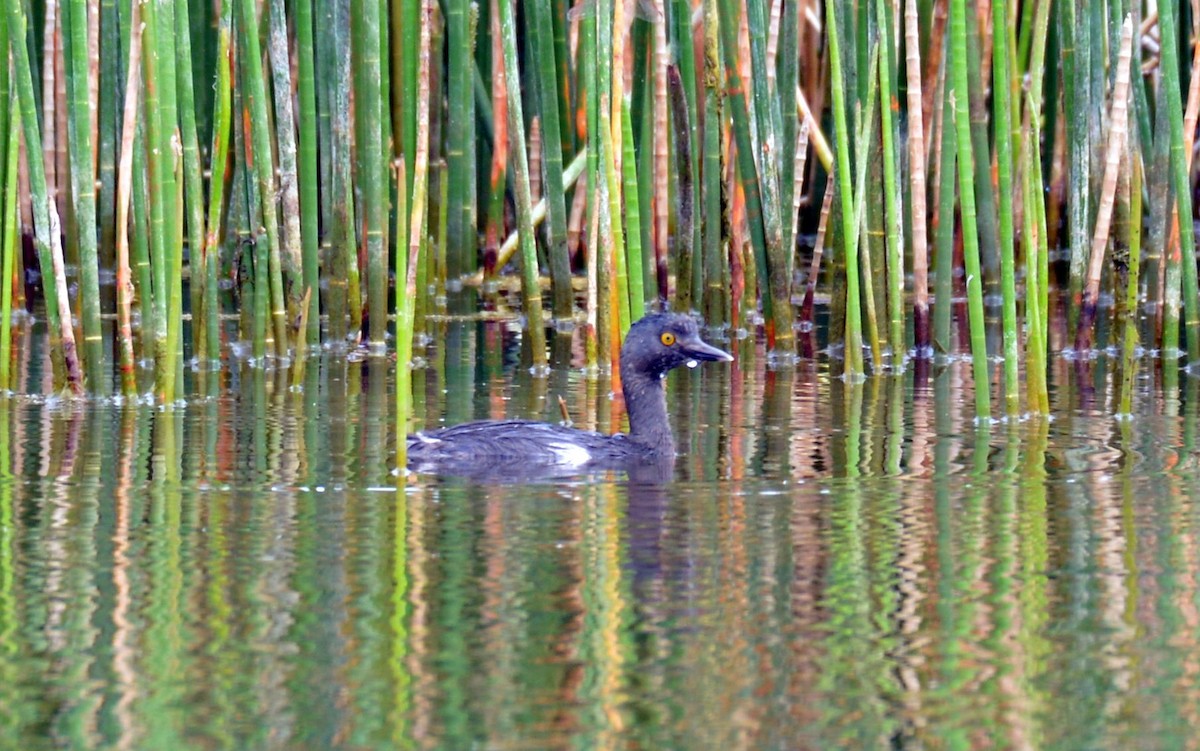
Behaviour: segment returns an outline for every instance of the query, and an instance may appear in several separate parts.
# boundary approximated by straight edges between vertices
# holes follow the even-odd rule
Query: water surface
[[[738,362],[674,372],[667,387],[680,454],[671,478],[631,478],[615,473],[538,483],[493,483],[395,474],[391,362],[330,356],[310,361],[302,389],[291,389],[285,376],[239,364],[226,374],[190,374],[188,404],[177,410],[15,395],[0,402],[0,746],[15,748],[217,749],[548,748],[743,749],[906,748],[1193,748],[1200,716],[1200,539],[1197,528],[1196,380],[1165,390],[1146,364],[1131,419],[1117,419],[1104,357],[1084,379],[1062,358],[1053,364],[1055,419],[976,425],[968,362],[846,385],[824,359],[775,370],[750,339],[730,343]],[[578,426],[612,431],[623,419],[606,379],[586,377],[574,341],[559,341],[550,378],[531,378],[512,327],[504,322],[443,323],[418,379],[418,426],[505,415],[560,420],[559,395]],[[22,392],[45,390],[37,345],[25,344]]]

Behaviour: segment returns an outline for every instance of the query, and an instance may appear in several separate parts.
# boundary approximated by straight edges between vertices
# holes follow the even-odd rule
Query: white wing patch
[[[556,459],[556,464],[574,467],[582,466],[588,463],[592,458],[589,451],[584,447],[568,442],[560,442],[551,443],[548,447],[553,453]]]

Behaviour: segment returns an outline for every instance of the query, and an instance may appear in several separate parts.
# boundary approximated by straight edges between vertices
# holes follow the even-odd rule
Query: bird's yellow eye
[[[666,346],[672,346],[675,344],[676,338],[674,334],[670,332],[663,332],[660,337],[662,344]]]

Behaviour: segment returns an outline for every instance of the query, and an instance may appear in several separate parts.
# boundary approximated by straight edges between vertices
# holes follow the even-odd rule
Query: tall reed
[[[1004,386],[1006,413],[1014,417],[1020,410],[1019,354],[1015,269],[1013,178],[1013,135],[1009,40],[1007,30],[1010,4],[1005,0],[993,0],[993,114],[997,135],[995,140],[998,186],[998,245],[1002,302],[1002,344],[1004,363]]]
[[[1188,162],[1185,154],[1179,79],[1175,16],[1170,2],[1160,5],[1160,28],[1164,29],[1161,52],[1163,73],[1162,89],[1165,93],[1165,108],[1170,130],[1170,176],[1179,226],[1177,250],[1168,254],[1167,263],[1166,297],[1164,311],[1162,341],[1164,351],[1169,353],[1178,349],[1180,328],[1179,313],[1179,300],[1182,295],[1185,318],[1185,329],[1188,333],[1186,346],[1189,363],[1200,362],[1200,297],[1197,290],[1194,233],[1191,229],[1192,206]]]
[[[177,0],[175,14],[176,57],[174,67],[176,74],[179,119],[178,134],[182,151],[183,190],[184,202],[180,208],[186,218],[187,244],[191,254],[198,254],[205,243],[205,207],[201,157],[198,142],[195,89],[193,78],[189,0]],[[174,302],[171,312],[175,347],[182,347],[179,330],[182,313],[182,248],[179,248],[177,257],[174,262],[181,272],[172,275],[180,298]],[[193,315],[201,308],[205,285],[205,273],[192,274],[190,286]],[[196,336],[203,335],[204,327],[196,325],[193,318],[193,342],[198,343]],[[190,264],[199,269],[199,264]]]
[[[131,8],[134,21],[130,33],[130,44],[122,121],[120,159],[116,180],[116,284],[119,361],[122,394],[130,398],[137,393],[137,379],[132,330],[132,304],[134,291],[130,261],[131,228],[129,218],[131,207],[130,193],[132,188],[140,81],[141,34],[138,9],[135,3]]]
[[[730,103],[737,154],[738,171],[746,202],[746,217],[761,285],[764,290],[769,290],[768,269],[768,226],[778,229],[778,223],[772,225],[767,216],[767,205],[764,200],[764,179],[755,160],[755,152],[751,135],[751,111],[739,67],[737,55],[738,45],[737,32],[740,15],[732,0],[719,0],[719,26],[721,37],[720,45],[723,56],[725,88],[731,95],[725,100]],[[774,309],[778,302],[768,293],[762,297],[763,310],[769,320],[776,321]],[[790,337],[790,321],[786,329]]]
[[[311,347],[320,342],[320,296],[319,269],[319,223],[318,130],[314,55],[315,51],[313,27],[313,0],[295,0],[295,19],[298,111],[297,116],[299,138],[298,161],[299,202],[303,285],[309,298],[304,342]]]
[[[881,127],[881,146],[883,165],[886,236],[886,263],[889,340],[892,349],[893,367],[902,367],[906,351],[904,317],[904,249],[902,245],[903,225],[897,173],[899,137],[898,123],[893,122],[893,107],[898,105],[893,87],[892,70],[895,55],[888,4],[881,0],[875,2],[877,23],[881,34],[880,47],[881,58],[878,75]]]
[[[676,291],[674,305],[678,310],[689,311],[693,308],[694,229],[695,201],[696,197],[692,137],[693,130],[685,92],[679,69],[672,65],[668,70],[668,88],[676,150],[677,178],[676,227],[674,249],[676,256]]]
[[[216,80],[214,101],[208,212],[204,245],[201,252],[202,269],[192,269],[204,277],[200,315],[204,336],[200,356],[211,361],[220,359],[220,324],[218,291],[219,253],[224,227],[225,191],[232,172],[230,168],[230,144],[233,133],[232,122],[232,58],[231,43],[232,21],[232,3],[224,3],[220,17],[216,59]],[[193,309],[193,324],[196,324],[197,311]],[[196,258],[194,249],[192,258]]]
[[[383,178],[385,162],[383,144],[380,31],[380,6],[376,0],[354,0],[352,4],[352,30],[357,49],[354,106],[357,141],[356,145],[361,176],[362,232],[360,240],[366,256],[367,292],[366,306],[370,312],[368,339],[369,348],[376,354],[384,353],[387,321],[388,268],[384,232],[386,218],[387,184]],[[450,59],[465,52],[457,49]]]
[[[960,201],[968,303],[968,323],[971,334],[971,348],[975,386],[976,413],[980,419],[990,418],[990,381],[988,372],[979,244],[976,221],[975,202],[975,167],[972,143],[969,104],[968,66],[965,0],[952,0],[950,15],[951,53],[949,62],[953,70],[953,87],[950,91],[949,100],[952,105],[956,138]]]
[[[722,77],[717,7],[716,0],[704,0],[704,87],[702,201],[702,231],[704,282],[702,305],[706,321],[711,325],[725,321],[725,307],[724,302],[726,286],[724,271],[727,264],[722,245],[723,226],[721,187],[722,183],[721,162]]]
[[[566,199],[563,177],[563,148],[560,115],[566,117],[570,112],[559,112],[558,71],[549,3],[543,2],[529,5],[526,11],[534,17],[528,27],[532,41],[544,138],[543,143],[546,184],[545,197],[548,209],[547,251],[552,279],[553,311],[556,318],[568,318],[572,313],[574,302],[570,279],[570,261],[567,248]]]
[[[532,359],[535,367],[544,368],[547,361],[545,331],[542,310],[541,293],[537,276],[537,258],[533,234],[532,208],[529,187],[527,156],[523,147],[513,149],[513,161],[517,214],[522,250],[522,293]],[[509,115],[509,129],[515,143],[523,145],[525,132],[520,95],[520,70],[518,63],[515,26],[512,8],[506,3],[502,3],[500,16],[510,100]]]
[[[21,42],[26,38],[26,17],[21,3],[10,0],[7,4],[7,17],[13,73],[13,83],[18,94],[20,114],[27,151],[30,192],[35,233],[34,242],[40,266],[47,281],[43,287],[51,356],[59,386],[65,371],[65,357],[61,341],[61,322],[56,288],[46,271],[53,268],[50,233],[49,196],[47,190],[45,164],[28,145],[42,143],[35,101],[28,47]]]
[[[913,281],[914,339],[918,357],[924,357],[931,343],[928,298],[928,252],[926,202],[926,158],[922,112],[923,88],[920,60],[920,31],[916,0],[905,0],[904,22],[905,28],[907,105],[910,116],[908,133]]]
[[[832,104],[835,135],[837,164],[835,170],[838,182],[838,191],[842,221],[841,235],[844,255],[846,292],[845,315],[845,367],[847,375],[857,375],[863,373],[861,316],[858,265],[857,224],[855,220],[855,194],[852,189],[849,144],[848,122],[843,79],[836,3],[827,3],[826,26],[829,37],[829,48]]]
[[[1127,415],[1132,414],[1133,393],[1136,370],[1135,357],[1139,340],[1137,314],[1140,278],[1142,199],[1142,176],[1140,160],[1130,158],[1129,202],[1130,212],[1129,261],[1125,294],[1125,325],[1122,334],[1122,373],[1118,402],[1118,412]],[[1132,156],[1133,150],[1127,150],[1127,158]]]
[[[16,120],[12,119],[3,135],[5,144],[4,173],[4,206],[3,215],[0,219],[0,253],[0,332],[0,389],[8,390],[12,388],[11,372],[12,350],[12,301],[14,260],[17,252],[18,220],[18,178],[20,127]]]
[[[267,8],[268,18],[268,56],[273,95],[275,122],[275,143],[278,160],[277,171],[279,182],[278,198],[281,211],[282,239],[280,247],[281,273],[285,281],[285,300],[289,341],[281,347],[284,352],[291,346],[295,324],[304,313],[300,309],[306,286],[306,278],[303,273],[301,223],[302,213],[299,194],[297,156],[296,117],[293,107],[290,54],[283,0],[271,0]],[[302,350],[308,331],[296,331],[295,344]]]
[[[96,219],[95,169],[90,120],[87,41],[87,12],[84,0],[65,0],[62,5],[63,44],[69,93],[68,134],[71,168],[70,184],[77,235],[80,271],[80,309],[83,334],[83,358],[90,390],[102,394],[108,392],[108,377],[101,334]]]
[[[1128,131],[1128,102],[1132,35],[1131,20],[1127,16],[1121,37],[1118,67],[1114,83],[1109,122],[1109,134],[1105,150],[1105,168],[1082,297],[1079,321],[1075,342],[1077,350],[1085,350],[1091,347],[1093,325],[1096,317],[1100,283],[1115,205],[1120,168],[1125,150],[1125,138]]]

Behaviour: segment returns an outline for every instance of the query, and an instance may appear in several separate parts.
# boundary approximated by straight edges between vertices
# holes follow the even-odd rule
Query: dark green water
[[[1181,394],[1142,380],[1134,420],[1115,420],[1103,359],[1094,364],[1087,391],[1059,386],[1052,396],[1056,419],[976,427],[968,363],[847,387],[821,362],[775,371],[749,342],[737,346],[739,362],[673,373],[668,387],[680,452],[672,483],[634,482],[617,474],[535,484],[484,485],[420,476],[397,488],[389,362],[310,361],[304,390],[247,366],[209,377],[182,410],[16,397],[0,400],[0,748],[225,749],[463,749],[1190,748],[1200,719],[1200,528],[1196,381],[1185,377]],[[561,394],[578,425],[607,429],[615,419],[606,381],[585,378],[564,343],[549,379],[532,379],[505,324],[445,325],[418,381],[420,423],[508,415],[557,419]],[[29,394],[45,388],[38,348],[25,346],[22,389]],[[1079,384],[1071,363],[1055,360],[1054,382]]]

